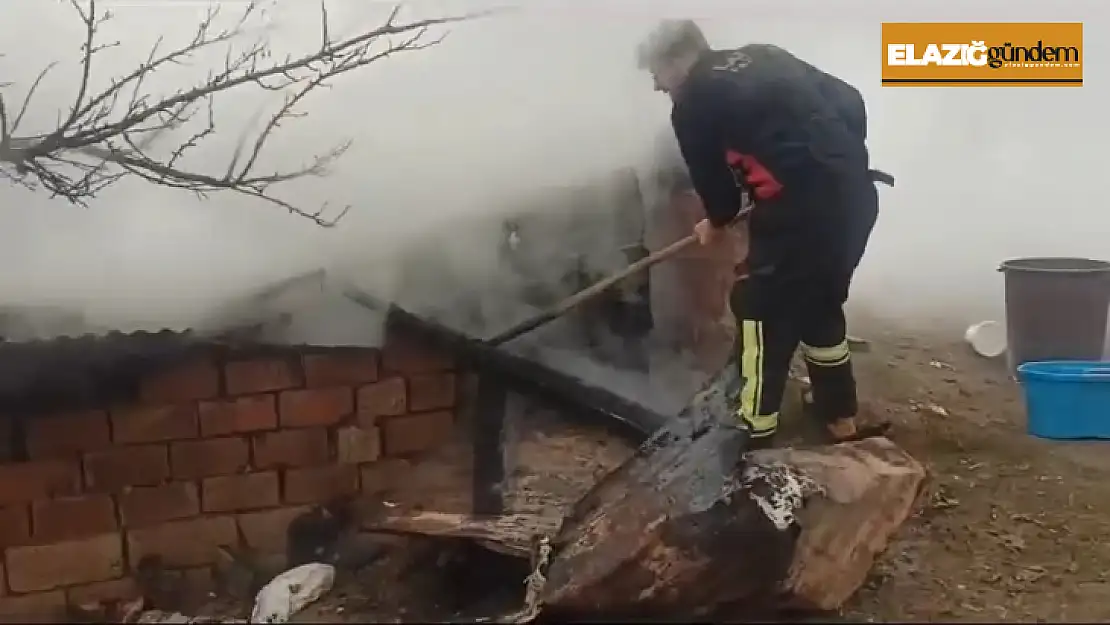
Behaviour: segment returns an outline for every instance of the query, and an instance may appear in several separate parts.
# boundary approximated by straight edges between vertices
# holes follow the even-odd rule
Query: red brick
[[[170,454],[172,474],[176,479],[192,479],[212,476],[233,474],[241,472],[249,466],[249,447],[246,439],[235,437],[224,437],[191,441],[180,441],[172,444]]]
[[[219,370],[209,359],[199,359],[151,374],[140,385],[140,396],[144,402],[155,403],[170,403],[211,398],[219,394]]]
[[[310,506],[294,506],[262,511],[244,513],[237,515],[238,526],[246,545],[254,550],[263,553],[283,553],[286,547],[287,529],[291,521],[310,510]]]
[[[59,590],[47,592],[0,598],[0,623],[55,623],[66,622],[67,615],[64,592]]]
[[[424,373],[451,370],[454,366],[454,362],[447,354],[430,349],[406,337],[392,336],[387,339],[386,345],[381,354],[382,369],[388,373],[403,374]]]
[[[84,463],[86,484],[91,490],[115,492],[127,486],[159,485],[169,477],[169,466],[168,451],[165,445],[156,444],[152,445],[117,447],[87,454]]]
[[[33,538],[36,543],[44,543],[83,538],[104,534],[118,529],[114,503],[109,495],[83,495],[35,502],[32,506],[32,516]]]
[[[48,590],[60,587],[114,579],[122,576],[124,569],[121,539],[118,533],[113,532],[95,537],[43,545],[16,547],[9,549],[6,554],[8,584],[13,592],[32,592]]]
[[[79,465],[75,462],[56,460],[37,461],[0,465],[0,506],[15,503],[27,502],[39,499],[76,494],[80,491],[81,483]]]
[[[376,427],[366,428],[358,426],[351,426],[338,429],[336,435],[338,462],[344,464],[358,464],[377,461],[381,454],[380,430]]]
[[[14,505],[0,508],[0,549],[11,546],[27,544],[29,542],[31,533],[29,508],[24,505]],[[2,587],[0,587],[0,594],[2,594]]]
[[[381,426],[383,430],[384,448],[386,454],[392,456],[408,454],[427,450],[438,446],[451,438],[455,419],[450,411],[440,411],[391,417],[383,420]]]
[[[222,401],[201,402],[199,406],[200,428],[201,435],[205,437],[275,429],[278,422],[275,399],[272,394],[246,396]]]
[[[128,554],[131,567],[135,567],[145,555],[159,555],[167,567],[201,566],[215,563],[216,547],[238,545],[238,532],[234,518],[229,516],[202,516],[191,519],[171,522],[147,528],[131,530],[127,532]]]
[[[407,386],[405,380],[400,377],[394,377],[361,387],[357,394],[357,412],[359,422],[365,426],[375,426],[378,417],[404,414],[407,410]]]
[[[117,497],[121,519],[125,527],[133,528],[147,526],[167,521],[186,518],[199,514],[200,503],[196,485],[190,482],[174,482],[157,486],[128,488]]]
[[[230,362],[225,367],[226,386],[228,394],[234,395],[282,390],[301,386],[300,372],[296,370],[292,363],[284,359],[266,359]]]
[[[258,469],[310,466],[326,463],[329,459],[329,452],[327,431],[322,428],[306,428],[293,430],[281,430],[257,435],[252,439],[253,457],[253,466]]]
[[[27,425],[27,451],[32,458],[45,458],[77,456],[84,452],[105,448],[110,444],[110,432],[107,415],[104,411],[95,410],[29,419]]]
[[[65,592],[69,605],[75,605],[100,604],[106,602],[137,599],[141,592],[132,578],[126,577],[117,579],[92,583],[68,588]]]
[[[340,497],[357,493],[359,489],[359,472],[357,467],[352,465],[331,465],[326,466],[286,470],[284,482],[284,501],[289,504],[324,503]]]
[[[421,411],[452,408],[455,404],[456,398],[456,375],[449,373],[444,374],[428,374],[414,375],[409,378],[409,409],[414,412]]]
[[[250,510],[275,506],[280,503],[280,485],[277,472],[272,471],[256,473],[208,478],[203,481],[202,493],[203,511],[208,512],[224,512]]]
[[[303,358],[306,386],[314,388],[337,386],[355,386],[376,381],[378,377],[378,353],[373,350],[350,350],[323,354],[305,354]]]
[[[350,387],[332,387],[334,388],[287,391],[280,394],[279,405],[280,422],[282,427],[328,426],[337,423],[354,412],[354,393]]]
[[[117,443],[131,443],[160,442],[196,438],[198,431],[196,406],[192,404],[179,404],[158,406],[137,406],[114,409],[111,414],[113,440]]]

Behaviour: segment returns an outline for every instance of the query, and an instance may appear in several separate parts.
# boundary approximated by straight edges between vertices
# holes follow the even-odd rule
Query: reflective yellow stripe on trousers
[[[804,359],[813,365],[828,367],[837,366],[849,361],[850,357],[850,348],[846,339],[840,343],[831,347],[815,347],[802,343],[801,347]]]
[[[763,340],[762,325],[760,321],[744,319],[740,323],[741,341],[741,352],[739,356],[740,374],[744,380],[739,399],[738,416],[750,426],[753,438],[773,435],[777,427],[778,416],[777,412],[770,415],[759,415],[759,409],[762,398],[763,384]]]

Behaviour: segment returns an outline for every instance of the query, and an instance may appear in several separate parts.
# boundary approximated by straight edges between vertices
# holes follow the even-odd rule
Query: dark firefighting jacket
[[[693,183],[711,223],[720,227],[736,220],[745,190],[756,203],[748,219],[751,247],[747,261],[753,272],[763,267],[837,266],[846,263],[854,267],[877,214],[877,196],[872,182],[866,145],[866,111],[862,97],[854,87],[816,68],[775,45],[753,44],[734,50],[709,51],[701,57],[675,98],[671,121]]]

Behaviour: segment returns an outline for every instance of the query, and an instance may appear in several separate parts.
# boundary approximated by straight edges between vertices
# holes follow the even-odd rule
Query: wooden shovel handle
[[[486,344],[493,346],[501,345],[556,319],[585,302],[599,295],[620,282],[676,255],[697,243],[697,234],[691,234],[644,258],[584,289],[566,298],[550,309],[511,328],[487,340]],[[751,212],[754,206],[749,203],[740,209],[733,223],[739,222]]]
[[[695,235],[690,235],[631,264],[627,267],[564,299],[548,310],[534,317],[528,319],[489,339],[486,343],[493,346],[501,345],[562,316],[573,309],[603,293],[615,285],[647,269],[680,253],[698,242]]]

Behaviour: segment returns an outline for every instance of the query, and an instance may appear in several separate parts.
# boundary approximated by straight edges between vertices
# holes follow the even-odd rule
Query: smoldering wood
[[[556,555],[548,571],[543,603],[552,610],[576,614],[612,613],[665,615],[674,619],[708,617],[726,612],[755,616],[780,607],[823,610],[837,608],[861,586],[874,559],[909,513],[924,477],[924,467],[890,441],[882,438],[810,449],[775,449],[748,453],[748,431],[733,424],[732,407],[741,384],[735,367],[726,367],[697,395],[678,418],[643,443],[632,458],[604,478],[570,510],[553,542]]]
[[[776,449],[747,453],[748,432],[729,423],[731,400],[740,387],[734,368],[726,368],[697,396],[679,417],[644,442],[632,458],[604,477],[560,519],[517,515],[492,518],[424,514],[367,523],[366,527],[473,539],[508,556],[527,557],[537,534],[552,536],[553,553],[540,599],[544,619],[619,618],[649,617],[654,621],[714,618],[758,618],[778,609],[829,610],[837,608],[862,585],[875,559],[910,512],[925,473],[921,465],[888,439],[879,438],[811,449]]]
[[[797,534],[789,519],[770,518],[752,492],[776,499],[786,511],[801,506],[802,488],[795,476],[774,471],[757,481],[744,472],[744,454],[749,448],[749,432],[728,419],[740,382],[734,367],[726,367],[697,395],[675,420],[651,436],[628,461],[606,476],[570,509],[552,543],[556,554],[549,569],[542,600],[547,609],[572,615],[609,614],[625,616],[665,615],[669,618],[695,618],[713,615],[721,606],[744,600],[752,607],[771,607],[776,582],[787,576]]]

